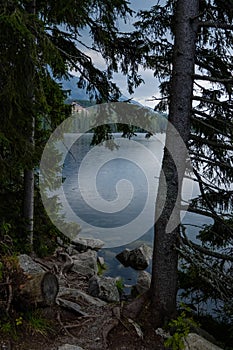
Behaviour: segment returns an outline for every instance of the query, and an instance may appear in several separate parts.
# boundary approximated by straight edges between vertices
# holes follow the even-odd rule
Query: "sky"
[[[139,73],[142,77],[145,83],[136,88],[134,94],[130,96],[127,90],[127,86],[125,77],[120,75],[114,77],[117,84],[122,88],[122,92],[125,96],[130,97],[144,105],[153,108],[157,102],[153,101],[149,101],[152,99],[152,96],[159,96],[158,86],[158,82],[153,75],[153,71],[148,69],[145,71],[143,68],[139,69]],[[131,8],[136,11],[143,10],[147,10],[151,8],[158,1],[154,0],[131,0]],[[125,29],[130,29],[130,26],[126,27]],[[133,23],[133,18],[132,21]]]
[[[127,86],[126,77],[121,74],[114,74],[113,80],[121,90],[122,94],[127,97],[132,98],[137,101],[144,105],[149,107],[154,108],[156,101],[150,101],[152,98],[152,96],[159,96],[158,85],[157,81],[153,75],[153,71],[148,69],[146,71],[140,67],[139,72],[145,82],[145,83],[136,88],[134,93],[130,96],[127,90]],[[134,11],[149,9],[156,3],[156,0],[131,0],[131,4],[130,6]],[[84,52],[90,57],[97,68],[105,70],[106,68],[105,63],[100,54],[93,50],[84,49]],[[119,26],[120,30],[130,31],[132,27],[133,19],[126,24],[119,22]],[[88,33],[83,32],[83,39],[88,41]],[[71,72],[75,75],[77,73]]]

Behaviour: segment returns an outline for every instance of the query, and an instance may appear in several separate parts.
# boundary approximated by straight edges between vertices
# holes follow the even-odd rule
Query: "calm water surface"
[[[92,134],[85,134],[74,142],[77,137],[70,133],[67,137],[72,145],[64,163],[62,176],[65,180],[63,186],[66,199],[72,209],[73,213],[69,214],[72,222],[72,215],[78,215],[82,229],[80,235],[84,237],[90,236],[102,239],[104,231],[111,248],[102,249],[98,254],[104,257],[108,268],[105,274],[114,277],[120,276],[124,279],[125,283],[134,284],[138,273],[130,268],[123,267],[115,258],[116,254],[126,248],[132,249],[145,242],[152,247],[153,235],[153,215],[163,152],[164,135],[159,134],[150,138],[149,140],[145,139],[145,134],[139,134],[131,140],[122,140],[121,134],[114,134],[115,142],[120,148],[113,151],[104,145],[92,147],[90,145]],[[199,228],[190,225],[202,226],[211,222],[209,218],[191,213],[186,213],[182,220],[183,224],[188,224],[187,229],[188,236],[195,241]],[[151,204],[144,214],[143,222],[147,222],[149,227],[144,233],[144,227],[139,224],[128,226],[130,222],[137,219],[147,202],[149,191]],[[198,189],[187,181],[184,186],[182,193],[183,198],[187,200],[198,193]],[[128,231],[123,232],[122,227],[129,227]],[[151,271],[151,265],[147,270]]]

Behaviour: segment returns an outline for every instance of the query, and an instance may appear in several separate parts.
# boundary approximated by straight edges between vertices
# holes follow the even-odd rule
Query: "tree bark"
[[[186,159],[187,155],[185,147],[180,148],[179,136],[174,133],[171,124],[174,126],[186,146],[189,139],[193,89],[194,60],[195,56],[195,48],[198,26],[198,0],[178,0],[175,17],[175,38],[173,60],[173,68],[171,82],[171,87],[169,111],[169,120],[162,166],[156,203],[156,218],[159,217],[156,221],[154,228],[154,247],[152,265],[152,278],[150,291],[151,297],[151,308],[153,324],[156,327],[161,325],[169,319],[175,316],[176,312],[177,279],[178,261],[178,253],[175,247],[178,243],[180,212],[181,187],[186,165]],[[161,215],[158,215],[163,205],[163,209]],[[172,150],[173,155],[167,150]],[[162,180],[164,175],[166,181]]]
[[[34,169],[24,169],[24,187],[23,210],[23,216],[25,220],[25,226],[26,232],[28,236],[28,242],[29,248],[32,253],[33,249],[33,242],[34,220]],[[29,140],[32,144],[34,149],[35,143],[35,136],[34,138],[35,130],[35,118],[32,114],[31,119],[31,124]],[[32,105],[34,102],[34,73],[33,75],[28,77],[29,84],[28,89],[31,96]],[[36,14],[36,0],[32,0],[27,6],[27,12],[31,14]]]
[[[33,251],[33,244],[34,216],[34,172],[33,168],[32,170],[28,169],[30,170],[24,170],[24,194],[23,213],[25,221],[25,225],[26,231],[28,235],[28,242],[30,250],[31,251]]]

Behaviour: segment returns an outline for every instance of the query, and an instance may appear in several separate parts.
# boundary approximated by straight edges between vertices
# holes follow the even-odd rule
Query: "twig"
[[[58,310],[57,315],[57,319],[62,328],[67,334],[68,335],[72,337],[73,338],[77,339],[77,337],[76,337],[72,334],[66,329],[66,325],[65,327],[61,320],[60,313]]]

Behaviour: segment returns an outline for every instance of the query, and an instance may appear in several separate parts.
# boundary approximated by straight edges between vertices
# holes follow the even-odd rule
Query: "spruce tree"
[[[126,1],[122,0],[107,1],[89,0],[84,2],[76,1],[42,1],[38,0],[30,1],[14,1],[0,1],[0,58],[1,62],[0,83],[1,125],[0,129],[1,195],[5,200],[2,205],[1,216],[2,228],[5,222],[11,223],[12,227],[19,225],[23,213],[26,218],[22,232],[29,231],[31,245],[33,230],[33,174],[32,169],[38,165],[41,149],[41,134],[44,128],[40,119],[45,118],[47,127],[44,131],[44,143],[48,134],[48,130],[52,131],[67,114],[67,109],[64,105],[65,96],[61,95],[61,87],[57,84],[57,79],[68,78],[70,70],[76,70],[80,75],[79,86],[84,87],[97,102],[112,100],[116,100],[120,94],[119,90],[111,80],[116,65],[116,61],[109,43],[116,40],[117,32],[116,21],[119,17],[126,19],[131,12]],[[101,71],[95,67],[91,59],[85,52],[89,48],[82,36],[82,30],[88,31],[93,43],[92,48],[101,51],[108,67],[107,71]],[[15,199],[13,203],[18,205],[16,209],[12,204],[12,213],[8,215],[6,204],[10,195]],[[25,200],[23,205],[21,200],[22,194],[23,171],[25,175]],[[137,74],[128,74],[134,77],[137,82]]]
[[[148,11],[139,12],[140,19],[136,24],[136,29],[132,36],[140,42],[144,42],[144,47],[143,63],[145,68],[153,69],[155,77],[159,78],[161,97],[155,98],[155,110],[168,111],[170,121],[177,129],[187,145],[190,153],[195,179],[199,184],[200,196],[192,201],[189,210],[193,212],[213,217],[215,224],[211,229],[219,237],[227,230],[224,241],[226,249],[221,253],[214,251],[214,247],[202,246],[195,244],[188,239],[186,233],[186,227],[182,226],[174,232],[166,233],[165,229],[167,222],[162,216],[170,206],[170,214],[174,208],[171,201],[174,197],[170,184],[171,180],[167,175],[167,183],[168,189],[166,205],[161,216],[155,225],[155,236],[152,283],[151,285],[153,316],[156,325],[161,324],[175,312],[177,257],[177,251],[191,264],[195,266],[201,278],[211,286],[225,302],[232,294],[232,279],[230,273],[230,266],[227,262],[231,261],[230,251],[232,244],[232,226],[227,224],[232,206],[232,190],[230,186],[232,182],[232,91],[232,32],[233,26],[232,19],[233,11],[232,2],[222,1],[177,1],[169,0],[162,4],[159,2]],[[163,164],[164,171],[168,167],[175,178],[176,171],[173,167],[173,163],[165,149]],[[209,231],[205,230],[199,237],[203,238]],[[193,70],[186,71],[189,65],[193,65]],[[162,194],[159,191],[157,202]]]

